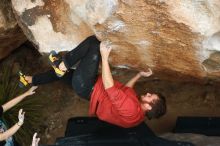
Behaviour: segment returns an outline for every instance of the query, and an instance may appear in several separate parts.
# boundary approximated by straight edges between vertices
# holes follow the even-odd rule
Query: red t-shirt
[[[124,86],[124,85],[116,81],[114,81],[114,86],[109,88],[105,90],[104,87],[102,80],[102,77],[100,76],[97,81],[94,87],[94,89],[92,93],[90,101],[89,114],[90,116],[95,115],[100,119],[107,122],[123,127],[127,128],[135,126],[141,123],[144,119],[144,113],[141,108],[141,106],[138,100],[137,96],[135,92],[132,88]]]

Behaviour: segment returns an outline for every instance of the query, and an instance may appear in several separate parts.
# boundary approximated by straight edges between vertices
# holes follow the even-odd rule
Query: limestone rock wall
[[[59,51],[70,50],[76,46],[89,35],[94,34],[101,40],[109,39],[114,43],[112,44],[113,50],[110,60],[113,65],[132,69],[141,70],[151,67],[156,72],[172,78],[177,78],[182,76],[186,76],[198,78],[211,77],[217,79],[220,75],[220,56],[218,52],[220,49],[220,45],[219,41],[220,37],[220,0],[189,0],[185,1],[181,0],[92,0],[12,0],[13,8],[19,23],[29,40],[38,46],[40,52],[48,52],[53,49]]]
[[[13,50],[17,48],[23,43],[27,40],[21,29],[19,27],[13,13],[10,0],[1,0],[0,3],[0,60],[7,56]]]

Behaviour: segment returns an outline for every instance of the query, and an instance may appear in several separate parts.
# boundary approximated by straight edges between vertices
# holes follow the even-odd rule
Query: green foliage
[[[7,125],[8,129],[16,123],[18,122],[18,110],[22,108],[25,113],[25,118],[23,126],[22,126],[14,136],[17,141],[22,145],[29,145],[31,144],[32,136],[35,131],[39,131],[38,127],[42,121],[41,117],[40,117],[42,113],[42,104],[41,97],[35,96],[37,95],[33,95],[28,97],[24,100],[6,112],[4,113],[2,118],[6,125]],[[13,77],[13,76],[9,68],[2,68],[0,72],[0,105],[2,105],[7,102],[21,94],[25,92],[28,89],[22,90],[18,87],[18,76],[17,78]]]

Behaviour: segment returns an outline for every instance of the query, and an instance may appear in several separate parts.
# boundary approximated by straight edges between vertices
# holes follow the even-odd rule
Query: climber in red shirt
[[[49,58],[54,69],[44,73],[33,75],[35,76],[24,76],[24,80],[28,83],[32,83],[34,85],[38,85],[47,83],[61,79],[71,86],[79,96],[90,100],[89,115],[93,116],[93,115],[97,116],[101,120],[126,128],[135,126],[139,124],[144,121],[145,115],[149,118],[158,118],[166,113],[166,103],[165,99],[161,94],[151,93],[147,93],[143,95],[139,98],[133,88],[137,80],[141,77],[148,77],[153,74],[150,69],[146,72],[140,72],[124,85],[118,82],[119,81],[114,81],[111,72],[108,61],[109,55],[112,49],[110,45],[107,41],[101,42],[94,36],[90,36],[79,45],[71,51],[64,55],[62,59],[59,55],[54,52],[50,54]],[[98,77],[98,69],[100,57],[102,60],[102,74]],[[79,61],[80,61],[75,69],[72,67]]]

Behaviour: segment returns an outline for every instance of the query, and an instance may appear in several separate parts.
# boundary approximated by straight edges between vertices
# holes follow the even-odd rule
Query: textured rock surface
[[[168,133],[170,134],[166,134],[162,136],[161,137],[172,140],[178,140],[183,141],[190,142],[194,144],[196,145],[194,146],[219,146],[220,144],[220,137],[210,137],[202,135],[196,134],[176,134]]]
[[[11,51],[17,48],[23,43],[26,41],[26,38],[22,31],[19,27],[12,11],[11,5],[10,1],[6,0],[1,0],[0,3],[0,60],[7,56]]]
[[[220,0],[187,0],[189,1],[178,0],[85,0],[12,0],[13,8],[17,16],[19,23],[26,35],[32,42],[38,46],[40,52],[48,52],[53,49],[60,51],[70,50],[86,37],[92,34],[96,34],[100,40],[110,39],[113,43],[113,52],[111,56],[112,65],[137,69],[144,69],[148,67],[153,68],[155,72],[161,73],[166,76],[177,78],[183,75],[199,78],[210,77],[216,78],[220,76],[220,65],[218,60],[212,58],[214,53],[215,58],[220,58],[218,52],[220,49],[219,38],[220,40]]]

